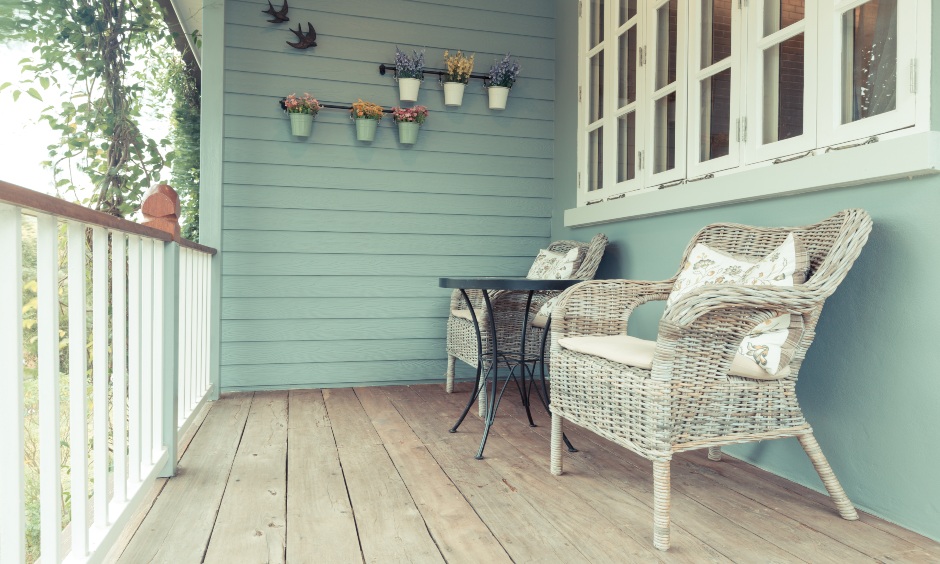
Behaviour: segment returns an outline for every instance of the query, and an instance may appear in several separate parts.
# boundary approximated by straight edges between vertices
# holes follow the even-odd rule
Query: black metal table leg
[[[465,289],[459,289],[462,294],[470,312],[477,340],[478,361],[475,380],[474,388],[466,406],[457,421],[449,432],[456,433],[457,429],[462,423],[478,395],[480,390],[480,380],[484,364],[485,354],[482,348],[482,339],[478,321],[471,301]]]

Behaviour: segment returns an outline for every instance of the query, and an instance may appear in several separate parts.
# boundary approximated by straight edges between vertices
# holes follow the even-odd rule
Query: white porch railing
[[[213,389],[209,375],[209,304],[212,249],[184,241],[174,242],[172,234],[99,213],[0,181],[0,533],[0,562],[6,564],[41,557],[42,562],[101,562],[157,477],[175,474],[178,436]],[[24,264],[24,248],[30,258],[35,251],[35,264]],[[24,306],[24,294],[34,291],[36,296]],[[25,439],[31,438],[28,458]],[[31,312],[24,326],[24,311]]]

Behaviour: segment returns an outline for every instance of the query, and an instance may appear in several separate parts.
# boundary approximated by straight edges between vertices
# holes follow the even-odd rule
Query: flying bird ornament
[[[283,7],[279,11],[275,9],[270,0],[268,0],[269,8],[261,12],[265,14],[271,15],[273,19],[267,21],[270,23],[281,23],[289,21],[287,15],[289,7],[288,6],[287,0],[284,0]]]
[[[310,22],[308,22],[308,30],[306,33],[302,31],[302,26],[298,23],[298,30],[291,29],[291,32],[297,36],[298,40],[296,43],[288,41],[285,43],[297,49],[308,49],[306,48],[317,46],[316,39],[317,35],[316,31]]]

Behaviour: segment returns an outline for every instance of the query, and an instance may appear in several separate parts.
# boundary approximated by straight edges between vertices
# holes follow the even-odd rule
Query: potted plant
[[[360,141],[370,142],[374,140],[375,135],[378,123],[384,118],[384,111],[382,106],[369,102],[365,102],[360,98],[357,102],[352,104],[350,111],[350,115],[356,124],[357,140]]]
[[[444,58],[446,69],[443,86],[446,106],[461,106],[465,88],[471,76],[474,64],[474,55],[467,57],[459,50],[452,57],[446,49],[444,53]]]
[[[416,142],[419,128],[426,120],[429,114],[428,109],[424,106],[419,105],[409,108],[394,107],[392,113],[393,118],[398,125],[399,133],[399,141],[403,144],[413,144]]]
[[[290,117],[292,134],[296,136],[306,137],[311,133],[312,125],[314,119],[321,108],[319,102],[307,92],[301,96],[291,94],[281,101],[281,105]]]
[[[423,71],[425,63],[424,50],[420,53],[413,50],[413,56],[409,56],[403,52],[396,46],[396,78],[399,84],[400,98],[403,101],[417,101],[420,84],[424,77]]]
[[[512,60],[508,52],[507,54],[501,61],[497,61],[489,70],[489,82],[488,86],[489,104],[489,109],[505,109],[509,91],[518,77],[520,70],[520,66],[518,61]]]

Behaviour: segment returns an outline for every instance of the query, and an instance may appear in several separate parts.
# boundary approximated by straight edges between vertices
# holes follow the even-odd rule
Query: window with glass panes
[[[749,166],[786,161],[818,149],[910,127],[916,118],[916,16],[930,8],[927,0],[590,0],[582,3],[579,55],[579,206],[640,191],[667,187],[696,179],[737,172]]]

